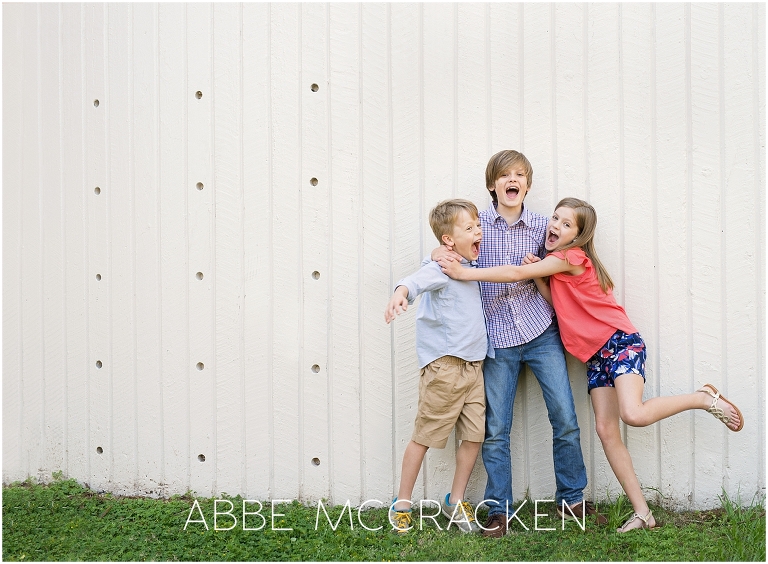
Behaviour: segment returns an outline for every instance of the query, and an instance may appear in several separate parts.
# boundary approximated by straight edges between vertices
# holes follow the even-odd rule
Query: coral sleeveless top
[[[624,308],[616,303],[612,290],[604,293],[599,283],[593,264],[581,248],[576,247],[563,251],[557,251],[550,254],[559,258],[565,259],[572,265],[583,265],[586,269],[582,274],[573,276],[567,273],[558,273],[550,277],[550,289],[563,343],[566,349],[581,361],[585,362],[600,349],[618,329],[628,334],[637,332],[627,316]]]

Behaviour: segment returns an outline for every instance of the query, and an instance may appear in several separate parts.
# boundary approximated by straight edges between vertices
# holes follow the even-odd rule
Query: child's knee
[[[620,416],[622,421],[628,425],[635,427],[642,427],[647,425],[647,421],[645,419],[641,410],[633,408],[620,409]]]
[[[621,439],[621,435],[618,420],[609,419],[611,420],[596,420],[595,429],[598,436],[603,443]]]

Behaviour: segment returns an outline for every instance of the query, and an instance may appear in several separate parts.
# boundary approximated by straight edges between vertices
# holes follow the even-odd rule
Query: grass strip
[[[423,521],[424,528],[401,536],[388,530],[386,509],[371,509],[361,513],[362,521],[368,528],[384,527],[373,532],[361,527],[356,509],[349,510],[339,506],[318,513],[318,505],[304,506],[296,502],[275,506],[274,528],[292,530],[272,530],[271,505],[266,501],[261,512],[266,524],[258,531],[243,530],[242,497],[222,497],[218,504],[217,528],[231,530],[214,530],[214,500],[179,495],[167,500],[116,496],[92,492],[72,480],[59,480],[43,486],[29,480],[3,488],[3,529],[2,556],[5,561],[451,561],[766,561],[764,499],[744,507],[722,495],[722,507],[715,510],[677,513],[652,505],[655,518],[664,525],[658,530],[618,534],[614,531],[632,511],[624,496],[598,508],[609,517],[610,524],[603,528],[588,520],[584,532],[572,521],[564,526],[555,514],[554,504],[539,504],[538,512],[550,515],[536,517],[534,503],[528,499],[517,514],[526,528],[515,519],[510,525],[510,534],[501,539],[489,539],[457,532],[443,516]],[[245,527],[259,528],[263,519],[251,513],[245,517]],[[259,505],[246,502],[246,511],[255,512]],[[225,514],[232,503],[232,515]],[[435,512],[425,508],[425,515]]]

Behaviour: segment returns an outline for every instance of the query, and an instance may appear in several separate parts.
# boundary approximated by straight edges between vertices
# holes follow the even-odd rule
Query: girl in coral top
[[[703,408],[720,420],[732,431],[740,431],[744,423],[740,410],[720,394],[712,384],[706,384],[694,393],[654,398],[642,402],[646,353],[644,341],[612,294],[613,282],[597,256],[593,242],[597,219],[595,209],[586,202],[575,198],[565,198],[559,202],[548,224],[545,247],[549,254],[543,259],[528,254],[522,266],[503,266],[468,270],[449,258],[442,258],[439,262],[444,272],[452,278],[490,282],[513,282],[534,278],[541,294],[554,306],[564,347],[587,366],[588,389],[595,415],[596,429],[610,466],[633,506],[635,512],[617,531],[621,533],[634,529],[655,528],[657,524],[644,498],[628,451],[621,438],[619,418],[630,426],[643,427],[686,410]]]

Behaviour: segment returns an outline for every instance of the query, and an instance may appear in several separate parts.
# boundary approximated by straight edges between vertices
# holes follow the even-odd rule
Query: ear
[[[443,243],[445,245],[453,247],[454,246],[454,242],[452,236],[447,234],[444,234],[441,239]]]

